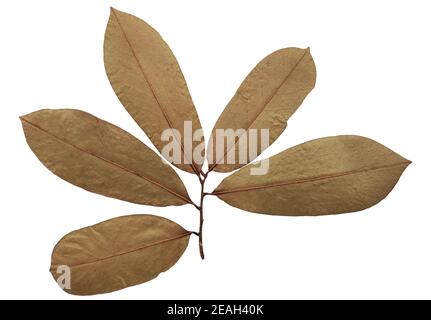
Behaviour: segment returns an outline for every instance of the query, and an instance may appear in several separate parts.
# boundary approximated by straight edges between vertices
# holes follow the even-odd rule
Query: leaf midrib
[[[155,246],[163,244],[168,242],[171,241],[177,240],[190,235],[193,233],[188,231],[188,232],[165,239],[154,242],[128,251],[116,253],[109,256],[108,256],[94,260],[95,261],[84,262],[76,263],[78,264],[69,265],[70,268],[79,267],[96,263],[120,257],[121,256],[129,254],[149,248]],[[53,268],[53,266],[50,267]]]
[[[214,195],[219,195],[232,193],[239,192],[243,192],[262,189],[284,186],[297,184],[306,183],[335,178],[362,173],[395,167],[399,166],[408,165],[412,162],[410,161],[406,161],[398,163],[387,165],[379,166],[371,168],[342,172],[338,174],[334,174],[318,176],[314,177],[295,180],[288,181],[284,182],[267,184],[254,186],[230,189],[230,190],[213,191],[211,194]]]
[[[160,109],[162,114],[168,125],[172,130],[177,130],[173,126],[163,106],[159,100],[151,83],[148,78],[140,61],[138,58],[136,53],[119,19],[115,10],[112,10],[114,16],[116,20],[125,39],[129,46],[134,58],[135,59],[142,74],[156,102]],[[195,166],[193,162],[188,159],[188,155],[185,153],[184,148],[182,141],[178,141],[177,135],[174,135],[174,138],[180,145],[182,152],[187,159],[190,163],[190,167],[191,167],[195,174],[199,175],[199,172]]]
[[[155,181],[132,170],[128,169],[117,163],[105,158],[95,154],[87,150],[83,149],[68,141],[61,138],[41,127],[31,122],[23,117],[19,118],[29,125],[45,133],[54,138],[62,143],[72,147],[83,153],[94,157],[104,162],[124,171],[147,181],[179,198],[187,203],[192,204],[191,200],[190,200],[167,187],[166,187]]]

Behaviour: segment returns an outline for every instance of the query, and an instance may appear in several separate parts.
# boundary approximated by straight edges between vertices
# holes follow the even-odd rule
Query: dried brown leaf
[[[316,77],[316,71],[313,59],[308,49],[286,48],[274,52],[263,59],[250,73],[245,79],[217,121],[213,129],[209,145],[209,150],[207,155],[211,170],[219,172],[229,172],[239,168],[245,164],[239,161],[239,156],[243,151],[247,158],[247,163],[256,158],[263,150],[277,139],[287,126],[286,122],[297,109],[310,91],[314,88]],[[239,138],[222,141],[216,140],[216,129],[246,130],[244,134],[248,139],[245,145],[238,144]],[[250,128],[258,130],[257,139],[257,151],[254,156],[249,151]],[[260,129],[269,129],[268,145],[261,141]],[[229,163],[227,157],[232,151],[235,156],[235,163]],[[223,150],[223,153],[217,154],[216,149]]]
[[[110,292],[149,281],[170,268],[177,262],[184,252],[188,244],[190,233],[177,224],[167,219],[152,215],[132,215],[112,219],[74,231],[66,235],[58,242],[53,251],[50,272],[66,292],[77,295],[90,295]],[[70,288],[64,287],[68,285],[66,271],[70,274]]]
[[[263,175],[250,175],[253,164],[239,170],[223,180],[213,193],[232,206],[253,212],[266,214],[299,216],[304,215],[322,215],[343,213],[357,211],[373,206],[383,199],[394,187],[403,171],[411,162],[384,146],[370,139],[358,136],[337,136],[313,140],[284,151],[268,159],[269,171]],[[264,164],[260,161],[257,165]]]
[[[193,159],[193,151],[199,144],[204,145],[204,137],[192,141],[186,142],[185,138],[184,121],[191,121],[193,132],[202,128],[184,78],[177,61],[171,50],[156,30],[142,20],[132,15],[112,9],[105,35],[104,50],[104,58],[106,71],[114,91],[126,109],[138,124],[146,133],[160,153],[167,144],[162,139],[162,132],[167,129],[177,129],[181,137],[175,141],[181,148],[182,163],[172,163],[177,167],[188,172],[196,173],[200,171],[202,164]]]
[[[135,203],[159,206],[180,205],[192,203],[182,182],[174,170],[149,148],[136,138],[120,128],[82,111],[70,109],[51,110],[45,109],[20,117],[28,144],[32,150],[43,164],[55,174],[67,181],[86,190],[111,197]]]

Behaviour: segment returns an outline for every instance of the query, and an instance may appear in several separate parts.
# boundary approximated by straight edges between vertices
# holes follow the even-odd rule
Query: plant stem
[[[200,178],[201,187],[200,204],[198,208],[199,210],[200,215],[199,230],[199,234],[198,232],[199,238],[199,250],[202,261],[203,260],[205,256],[204,257],[203,240],[203,224],[204,220],[203,213],[203,202],[205,194],[204,190],[205,182],[205,181],[207,177],[207,173],[206,172],[201,180]]]

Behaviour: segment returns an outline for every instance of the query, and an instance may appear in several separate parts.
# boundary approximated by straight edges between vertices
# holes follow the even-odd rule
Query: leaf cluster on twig
[[[350,135],[327,137],[303,143],[264,160],[251,163],[262,151],[276,140],[286,127],[286,123],[315,85],[316,74],[314,62],[309,49],[289,48],[278,50],[265,57],[247,76],[215,124],[206,151],[200,121],[179,66],[169,47],[151,26],[134,16],[112,9],[105,35],[104,58],[107,75],[116,94],[126,109],[160,152],[173,166],[197,176],[201,186],[200,202],[196,203],[191,200],[183,183],[173,168],[142,142],[122,129],[85,112],[71,109],[45,109],[20,117],[29,146],[43,164],[56,175],[73,184],[92,192],[133,203],[155,206],[177,206],[190,204],[199,211],[199,231],[189,231],[166,218],[144,214],[118,217],[69,233],[58,242],[53,251],[50,272],[67,293],[85,295],[110,292],[151,280],[174,265],[185,251],[191,234],[199,236],[199,254],[204,258],[203,240],[204,200],[205,196],[215,196],[234,207],[262,214],[292,216],[313,216],[354,212],[370,207],[386,197],[410,162],[384,146],[368,138]],[[205,182],[210,172],[234,172],[226,177],[213,192],[205,192]],[[181,161],[173,162],[164,151],[166,140],[163,132],[168,129],[174,132],[169,143],[175,144]],[[234,139],[223,139],[221,146],[217,138],[218,130],[230,130],[236,134]],[[187,141],[187,121],[196,132],[191,141]],[[243,138],[252,136],[258,147],[254,149]],[[69,268],[71,279],[64,278],[64,267]],[[268,136],[252,135],[268,128]],[[258,168],[265,168],[264,174],[252,174]],[[204,172],[205,153],[209,164]]]

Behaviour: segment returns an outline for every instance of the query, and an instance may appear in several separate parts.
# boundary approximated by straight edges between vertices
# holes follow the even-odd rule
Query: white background
[[[192,237],[187,252],[172,269],[150,282],[113,293],[89,298],[189,299],[224,298],[250,299],[351,298],[431,298],[431,274],[430,145],[431,23],[429,1],[212,1],[15,1],[2,2],[0,9],[0,126],[1,133],[0,298],[43,298],[76,299],[60,290],[48,271],[52,248],[63,235],[73,230],[124,214],[149,213],[165,216],[192,230],[197,230],[198,212],[191,206],[160,208],[135,205],[90,193],[65,182],[48,171],[36,158],[26,144],[18,117],[38,109],[67,107],[82,109],[122,127],[152,146],[145,135],[120,104],[109,84],[103,65],[103,39],[110,5],[144,19],[159,31],[177,56],[186,78],[207,137],[219,115],[243,79],[259,60],[276,49],[289,46],[310,47],[317,67],[317,85],[290,121],[287,130],[262,156],[267,157],[296,144],[319,137],[341,134],[357,134],[373,138],[413,161],[389,196],[376,206],[359,213],[312,218],[277,217],[254,214],[236,209],[215,198],[206,198],[205,243],[207,258],[203,263],[199,257],[196,237]],[[196,177],[180,172],[192,197],[197,200],[199,189]],[[207,190],[211,191],[225,175],[215,173],[209,178]]]

